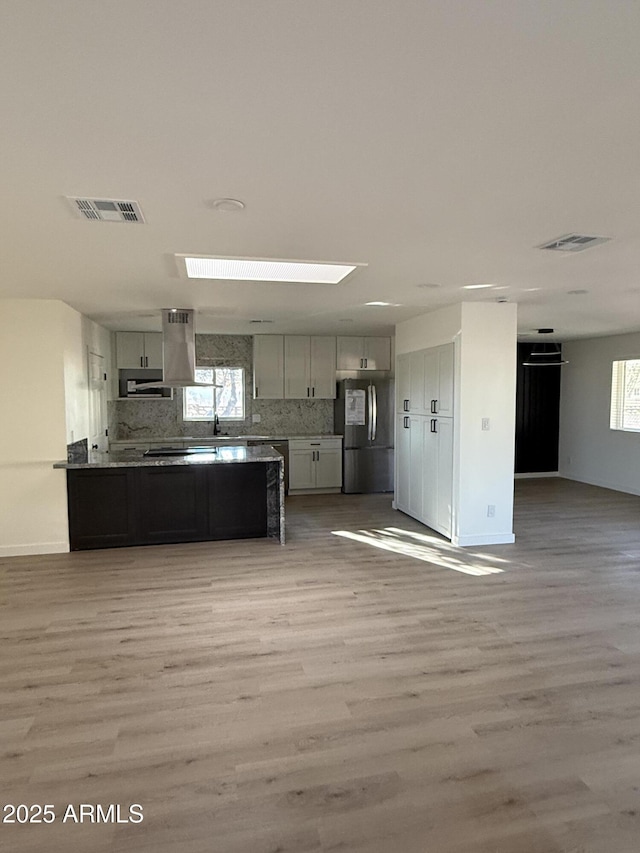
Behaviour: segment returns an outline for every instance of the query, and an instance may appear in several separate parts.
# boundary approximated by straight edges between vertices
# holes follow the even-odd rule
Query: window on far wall
[[[626,360],[613,361],[610,422],[610,429],[640,432],[640,359],[626,359]]]
[[[196,381],[210,383],[210,387],[187,387],[183,389],[183,420],[199,420],[212,421],[217,413],[220,420],[244,420],[244,401],[245,391],[244,368],[230,367],[203,368],[197,367],[195,373]]]

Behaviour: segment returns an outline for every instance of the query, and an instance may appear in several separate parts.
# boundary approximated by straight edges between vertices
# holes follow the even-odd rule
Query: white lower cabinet
[[[289,494],[298,494],[318,492],[340,492],[342,485],[342,439],[318,439],[314,440],[292,439],[289,442]]]
[[[453,430],[453,418],[429,417],[425,415],[398,415],[396,434],[396,483],[395,506],[450,539],[452,531]]]

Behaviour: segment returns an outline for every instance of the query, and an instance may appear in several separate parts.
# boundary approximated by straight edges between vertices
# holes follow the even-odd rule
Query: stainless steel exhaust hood
[[[162,309],[163,357],[163,380],[141,384],[136,387],[140,390],[155,388],[178,388],[203,385],[212,387],[206,383],[200,383],[195,381],[195,368],[196,364],[195,345],[194,311],[190,309]]]

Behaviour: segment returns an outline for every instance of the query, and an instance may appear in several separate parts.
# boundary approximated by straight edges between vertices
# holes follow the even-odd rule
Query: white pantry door
[[[89,350],[88,357],[89,414],[89,449],[107,451],[107,438],[106,434],[107,426],[106,382],[103,357]]]

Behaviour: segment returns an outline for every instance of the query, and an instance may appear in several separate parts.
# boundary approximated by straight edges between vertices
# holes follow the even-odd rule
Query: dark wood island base
[[[284,543],[284,498],[282,457],[270,447],[249,448],[233,447],[195,458],[187,456],[163,460],[112,458],[105,462],[75,463],[59,463],[54,467],[67,468],[67,483],[70,550],[76,550],[213,540],[268,537]]]

